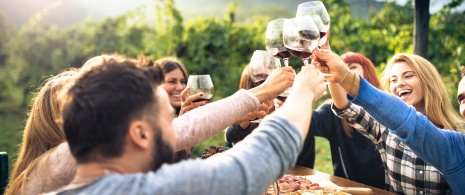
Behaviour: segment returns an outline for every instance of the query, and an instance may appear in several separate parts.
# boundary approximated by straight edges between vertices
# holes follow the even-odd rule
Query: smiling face
[[[182,100],[181,99],[181,92],[185,89],[186,85],[186,79],[184,76],[183,72],[179,69],[174,69],[174,70],[165,74],[164,83],[162,86],[168,94],[171,105],[175,108],[181,107]]]
[[[390,92],[398,97],[403,100],[406,104],[414,106],[418,111],[422,112],[425,106],[424,101],[423,91],[421,86],[421,82],[419,78],[410,65],[405,62],[401,61],[402,62],[397,62],[393,64],[389,74],[390,84]]]

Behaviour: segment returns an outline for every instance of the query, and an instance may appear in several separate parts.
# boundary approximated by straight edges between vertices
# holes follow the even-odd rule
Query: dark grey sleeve
[[[229,126],[225,131],[225,141],[231,143],[235,144],[240,141],[242,140],[254,130],[257,126],[257,124],[251,123],[250,123],[248,127],[245,129],[243,129],[239,126],[241,125],[236,124]]]

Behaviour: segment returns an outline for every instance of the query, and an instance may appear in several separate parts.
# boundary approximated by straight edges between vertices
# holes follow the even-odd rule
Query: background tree
[[[62,68],[79,67],[89,58],[104,53],[120,53],[132,57],[144,54],[156,59],[166,56],[175,56],[183,61],[190,74],[211,74],[215,87],[214,100],[228,96],[237,91],[241,70],[249,61],[254,50],[265,50],[264,39],[267,23],[276,18],[291,18],[295,13],[295,7],[285,10],[286,5],[278,4],[263,8],[255,15],[240,15],[240,6],[249,6],[243,0],[237,9],[222,8],[224,13],[234,13],[236,19],[235,23],[227,16],[222,18],[204,17],[184,19],[172,0],[152,0],[157,14],[157,21],[147,22],[146,7],[139,7],[127,13],[97,21],[85,20],[78,24],[65,28],[44,24],[42,18],[46,12],[40,12],[30,19],[28,23],[17,30],[9,24],[7,19],[0,14],[0,70],[0,133],[0,151],[7,151],[12,154],[16,145],[20,142],[21,132],[24,126],[26,107],[36,87],[48,76],[57,74]],[[359,52],[369,57],[380,71],[384,68],[386,62],[397,52],[413,53],[414,9],[411,3],[401,6],[387,0],[383,9],[374,13],[369,19],[353,17],[350,6],[342,0],[328,0],[324,2],[331,18],[331,45],[333,50],[340,54],[349,51]],[[461,68],[465,61],[465,33],[465,13],[454,10],[464,0],[454,0],[440,11],[431,15],[428,39],[428,57],[437,68],[449,89],[451,100],[456,106],[455,96]],[[289,63],[298,71],[302,65],[301,60],[293,57]]]
[[[413,43],[414,47],[414,53],[428,59],[428,38],[429,26],[430,14],[429,12],[430,0],[415,0],[415,6],[414,29],[414,39]]]

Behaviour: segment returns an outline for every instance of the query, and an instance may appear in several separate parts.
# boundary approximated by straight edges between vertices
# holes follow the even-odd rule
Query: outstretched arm
[[[295,76],[294,71],[291,67],[285,67],[271,73],[267,80],[260,86],[247,90],[241,90],[229,97],[200,107],[190,111],[175,119],[174,118],[173,124],[179,136],[178,143],[176,149],[177,151],[192,147],[209,138],[215,135],[237,121],[246,114],[256,110],[259,106],[261,102],[264,102],[277,96],[293,84]]]
[[[398,136],[400,140],[410,147],[418,156],[438,169],[444,176],[452,188],[454,192],[460,194],[465,193],[465,185],[461,182],[456,181],[465,178],[465,134],[457,132],[440,129],[430,122],[427,117],[415,110],[412,106],[408,106],[398,98],[392,95],[375,88],[362,78],[356,76],[353,81],[343,81],[341,85],[349,94],[352,98],[351,101],[361,106],[379,122],[390,129],[390,131]],[[347,70],[347,68],[340,57],[330,51],[321,52],[317,52],[316,57],[328,66],[333,76],[326,79],[332,82],[337,82],[341,81],[344,74]]]

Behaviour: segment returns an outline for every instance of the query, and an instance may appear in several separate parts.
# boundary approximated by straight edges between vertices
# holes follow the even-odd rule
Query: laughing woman
[[[409,54],[396,54],[389,62],[384,72],[384,87],[391,95],[378,90],[344,66],[343,62],[340,57],[328,50],[322,50],[316,54],[318,62],[326,64],[333,76],[325,79],[331,82],[330,88],[334,102],[333,111],[348,122],[360,132],[369,138],[377,145],[384,164],[386,175],[385,181],[387,189],[398,194],[461,194],[465,192],[463,179],[465,175],[465,148],[464,123],[454,110],[449,100],[446,89],[439,74],[432,64],[420,56]],[[341,93],[341,89],[348,93],[350,99],[354,104],[348,101],[345,93]],[[321,66],[321,70],[325,71],[325,67]]]

